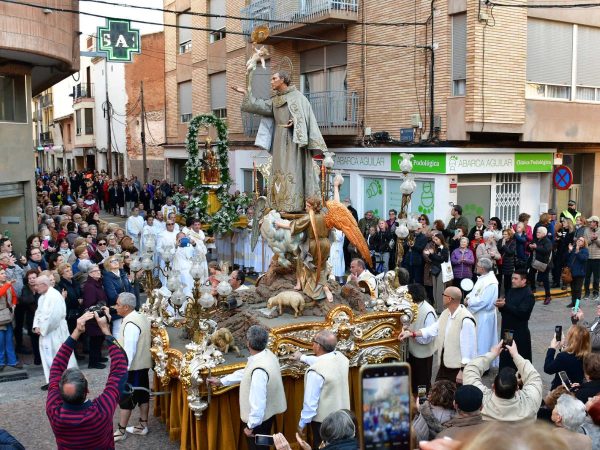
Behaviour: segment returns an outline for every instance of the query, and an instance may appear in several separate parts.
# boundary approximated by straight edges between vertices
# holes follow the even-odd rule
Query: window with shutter
[[[192,117],[192,81],[187,81],[178,84],[178,98],[180,118],[180,123],[186,123],[190,121]]]
[[[453,96],[464,96],[466,88],[466,38],[467,34],[466,25],[466,13],[463,13],[452,16],[452,84]]]

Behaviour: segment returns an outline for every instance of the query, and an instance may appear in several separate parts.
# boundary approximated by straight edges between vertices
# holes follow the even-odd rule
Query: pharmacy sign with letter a
[[[97,51],[105,53],[108,61],[115,62],[131,62],[132,54],[139,54],[141,51],[140,34],[138,30],[130,28],[130,21],[121,19],[107,19],[106,27],[98,27],[97,38]]]

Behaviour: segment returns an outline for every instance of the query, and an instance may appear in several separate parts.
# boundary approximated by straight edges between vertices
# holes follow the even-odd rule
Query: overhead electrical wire
[[[499,3],[489,0],[485,0],[485,4],[490,6],[501,7],[519,8],[536,9],[564,9],[585,8],[589,8],[600,7],[600,3],[589,3],[567,4],[509,4]]]
[[[105,0],[80,0],[80,2],[85,2],[103,4],[113,6],[123,7],[169,13],[177,15],[188,15],[212,18],[222,18],[243,21],[254,21],[257,19],[240,16],[215,14],[211,13],[204,13],[188,11],[178,11],[161,8],[112,2]],[[338,25],[343,24],[340,22],[321,22],[317,23],[298,20],[266,19],[261,18],[259,22],[270,23],[290,24],[321,25]],[[423,26],[427,24],[427,22],[356,22],[355,25],[378,26]]]
[[[402,44],[390,44],[370,43],[332,40],[315,38],[307,38],[292,36],[271,36],[272,39],[303,41],[317,42],[331,44],[343,44],[357,46],[382,47],[391,48],[428,48],[431,46],[425,45],[421,45],[416,47],[412,45]],[[85,12],[64,8],[52,7],[45,5],[39,5],[27,2],[12,0],[0,0],[1,3],[5,3],[31,7],[33,8],[68,13],[85,15],[93,17],[105,19],[122,20],[111,16]],[[196,27],[162,23],[132,19],[127,19],[133,23],[169,27],[179,29],[187,29],[199,31],[215,32],[220,30],[203,27]],[[235,31],[227,31],[228,34],[247,36],[251,34]]]

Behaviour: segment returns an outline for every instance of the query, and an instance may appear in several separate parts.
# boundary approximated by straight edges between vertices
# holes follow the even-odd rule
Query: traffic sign
[[[132,53],[141,53],[141,45],[140,41],[139,30],[130,28],[130,21],[121,19],[107,19],[106,27],[98,27],[97,37],[97,51],[105,53],[108,61],[115,62],[130,62],[132,58]]]
[[[561,190],[566,190],[570,188],[573,183],[573,175],[571,170],[566,166],[562,165],[557,167],[554,171],[553,176],[553,182],[556,189]]]

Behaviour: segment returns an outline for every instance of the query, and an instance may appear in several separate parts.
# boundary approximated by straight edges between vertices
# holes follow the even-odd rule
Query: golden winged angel
[[[332,228],[340,229],[355,246],[368,264],[372,264],[370,252],[356,221],[348,209],[340,202],[339,193],[339,187],[344,180],[339,175],[334,178],[334,196],[333,200],[326,201],[327,210],[323,212],[321,198],[312,196],[305,199],[305,208],[306,214],[299,218],[291,221],[289,224],[279,221],[274,224],[277,228],[290,229],[292,236],[305,231],[307,236],[301,244],[296,267],[297,283],[295,289],[301,290],[307,295],[315,300],[326,298],[329,302],[333,302],[333,296],[327,284],[328,277],[327,268],[327,261],[329,257],[330,245],[329,233]]]

